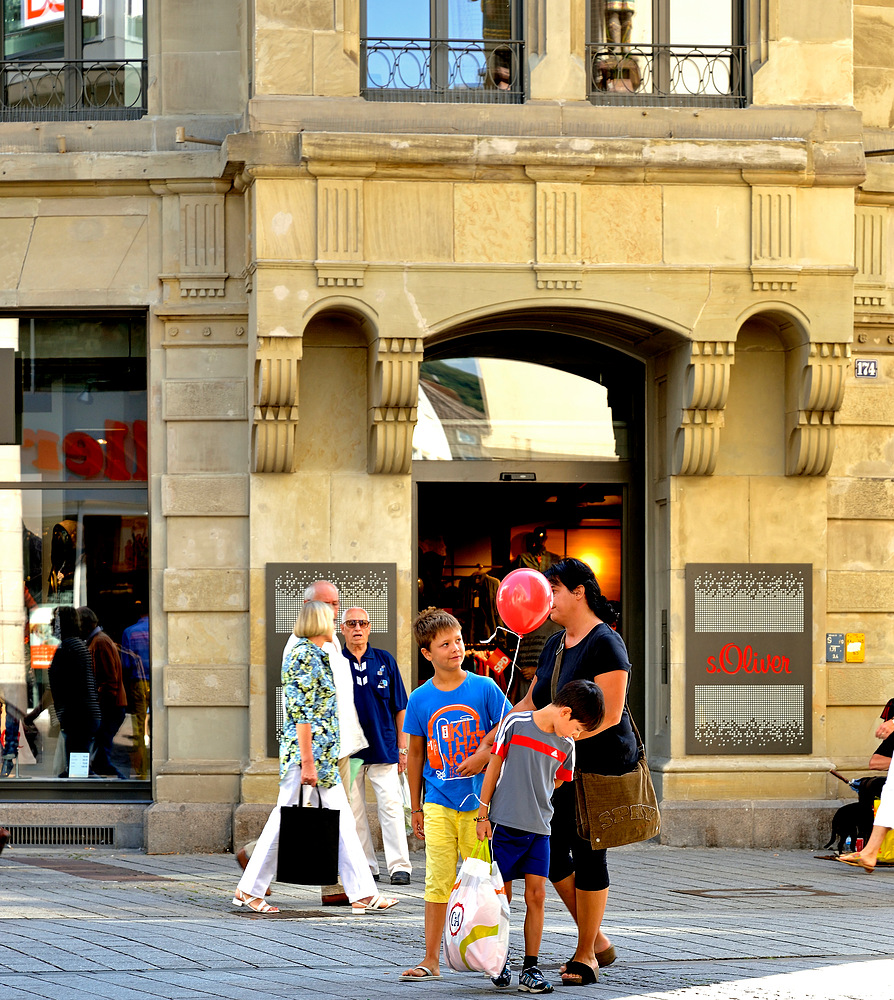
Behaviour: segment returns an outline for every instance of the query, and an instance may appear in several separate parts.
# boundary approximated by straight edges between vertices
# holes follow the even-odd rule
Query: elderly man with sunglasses
[[[373,847],[366,809],[366,782],[368,778],[374,792],[382,834],[385,857],[391,883],[397,885],[409,885],[411,869],[399,776],[405,771],[407,759],[407,737],[403,732],[403,719],[408,699],[396,662],[389,652],[370,647],[370,619],[365,609],[354,607],[343,612],[341,629],[345,639],[344,656],[350,664],[354,683],[354,700],[358,716],[369,746],[353,755],[361,764],[352,785],[350,798],[358,833],[374,878],[379,881],[379,866]]]

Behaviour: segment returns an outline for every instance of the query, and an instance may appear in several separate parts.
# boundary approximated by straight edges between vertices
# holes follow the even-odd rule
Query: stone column
[[[585,61],[586,14],[584,0],[534,0],[531,23],[540,29],[533,40],[530,67],[530,99],[554,101],[586,101],[588,88]]]

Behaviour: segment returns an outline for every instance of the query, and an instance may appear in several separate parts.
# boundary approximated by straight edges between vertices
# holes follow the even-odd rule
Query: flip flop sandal
[[[422,981],[434,979],[442,979],[441,973],[436,973],[424,966],[418,965],[408,972],[402,973],[399,978],[401,981],[408,982]],[[421,976],[412,975],[412,972],[421,971],[425,974]]]
[[[867,864],[854,855],[839,855],[836,860],[842,863],[855,867],[861,868],[868,874],[872,874],[876,866]]]
[[[352,916],[363,915],[369,912],[374,912],[388,909],[398,904],[398,899],[385,897],[381,895],[377,894],[370,899],[369,903],[358,905],[351,903],[352,912]]]
[[[598,972],[594,970],[587,964],[575,961],[570,961],[566,963],[566,969],[564,975],[570,975],[578,977],[580,981],[576,982],[571,981],[564,978],[561,980],[563,985],[568,986],[581,986],[590,985],[597,982],[598,978]]]
[[[233,897],[232,904],[235,906],[245,906],[257,913],[263,914],[276,913],[280,912],[278,908],[267,904],[262,898],[249,896],[238,889]]]

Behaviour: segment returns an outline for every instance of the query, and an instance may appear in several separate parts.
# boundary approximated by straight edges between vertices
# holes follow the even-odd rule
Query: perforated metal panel
[[[278,757],[282,725],[281,670],[283,650],[303,603],[305,590],[315,581],[327,580],[339,589],[340,608],[361,607],[368,612],[371,624],[369,644],[396,655],[396,564],[375,563],[281,563],[266,565],[267,707],[268,756]]]
[[[697,564],[686,568],[687,614],[686,656],[687,700],[687,754],[765,754],[810,753],[812,749],[812,566],[803,564]]]

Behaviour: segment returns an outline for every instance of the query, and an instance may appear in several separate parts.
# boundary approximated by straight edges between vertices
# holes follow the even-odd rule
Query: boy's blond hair
[[[432,642],[439,633],[449,630],[454,631],[461,631],[460,622],[451,614],[443,609],[429,607],[419,613],[413,623],[412,627],[415,640],[420,648],[428,650]]]

